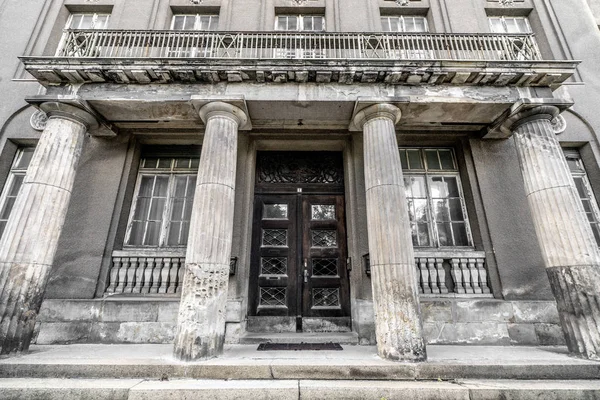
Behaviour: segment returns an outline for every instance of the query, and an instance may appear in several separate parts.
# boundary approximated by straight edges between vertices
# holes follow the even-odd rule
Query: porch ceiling
[[[350,123],[357,104],[380,102],[394,103],[402,110],[403,115],[398,128],[402,130],[455,130],[480,131],[494,122],[522,98],[552,98],[552,91],[548,88],[489,87],[465,86],[447,86],[433,85],[421,86],[341,84],[337,83],[319,84],[313,83],[259,84],[242,82],[213,85],[192,84],[150,85],[102,84],[50,87],[46,95],[28,99],[34,104],[52,100],[83,103],[98,113],[102,118],[121,129],[142,129],[161,130],[184,129],[201,130],[204,126],[192,103],[198,99],[227,101],[228,98],[244,98],[254,130],[260,129],[279,130],[283,129],[308,130],[356,130]]]

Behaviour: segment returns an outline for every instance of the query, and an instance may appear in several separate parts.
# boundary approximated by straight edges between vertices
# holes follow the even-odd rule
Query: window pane
[[[436,150],[425,150],[427,164],[427,168],[430,170],[440,170],[441,168],[440,162],[439,162],[438,158],[438,154]]]
[[[426,199],[422,200],[413,200],[414,206],[414,219],[412,220],[419,222],[428,222],[429,218],[428,219],[429,210],[428,203]]]
[[[452,221],[464,221],[464,218],[462,208],[461,200],[456,198],[454,199],[450,199],[449,202],[450,212],[450,216]]]
[[[434,213],[434,217],[437,222],[446,221],[450,221],[450,215],[448,207],[448,201],[446,200],[435,200],[431,203],[433,203]]]
[[[171,222],[171,224],[169,234],[167,241],[167,245],[173,246],[180,245],[179,240],[181,229],[181,222]]]
[[[127,243],[127,244],[132,245],[142,245],[143,241],[144,223],[139,221],[134,221],[131,226],[130,238],[129,239]]]
[[[441,163],[442,169],[447,170],[455,170],[454,161],[453,163],[452,151],[448,150],[439,150],[438,152]]]
[[[446,193],[447,191],[449,197],[458,197],[460,196],[458,186],[457,179],[453,177],[445,177],[443,179],[446,185]]]
[[[288,219],[288,204],[265,204],[263,218],[266,219]]]
[[[324,29],[324,18],[322,17],[314,17],[313,22],[313,27],[314,31],[323,31]]]
[[[35,149],[31,147],[29,148],[24,148],[20,150],[18,156],[16,164],[14,168],[15,169],[19,169],[26,170],[28,167],[31,161]]]
[[[453,223],[452,226],[454,237],[454,245],[457,246],[469,246],[468,239],[465,224],[463,223]]]
[[[151,202],[148,219],[151,220],[158,221],[162,220],[162,216],[166,202],[164,198],[153,198]]]
[[[16,197],[22,185],[24,177],[24,175],[20,175],[15,174],[11,183],[11,186],[8,193],[8,196],[14,196]]]
[[[448,221],[443,223],[438,223],[436,224],[438,232],[439,246],[453,246],[453,238],[452,234],[451,225]]]
[[[153,193],[153,196],[156,196],[165,197],[167,193],[169,177],[168,176],[164,176],[160,175],[162,176],[156,176]]]
[[[83,15],[79,26],[80,29],[89,29],[93,28],[93,22],[94,18],[93,14],[85,14],[87,15]]]
[[[81,22],[83,18],[83,15],[81,14],[73,14],[71,18],[71,21],[69,26],[67,27],[70,28],[75,29],[79,29],[80,27]]]
[[[4,205],[0,214],[0,219],[4,220],[8,220],[8,216],[9,217],[13,207],[16,198],[14,197],[8,197],[6,200]]]
[[[312,31],[314,30],[313,21],[313,17],[311,16],[306,16],[304,17],[303,18],[303,30],[308,31]]]
[[[504,27],[500,18],[495,17],[493,18],[489,18],[491,32],[494,33],[505,33],[505,31]]]
[[[428,31],[427,26],[426,19],[423,17],[415,17],[414,20],[414,24],[415,32],[426,32]]]
[[[401,148],[400,153],[401,166],[403,170],[407,170],[408,169],[407,152],[406,150],[402,149]]]
[[[311,220],[335,220],[336,216],[335,209],[335,205],[311,205]]]
[[[422,161],[421,154],[420,150],[407,150],[407,154],[409,166],[409,169],[413,169],[420,170],[424,169]]]
[[[161,222],[157,221],[148,221],[147,224],[147,228],[145,240],[143,244],[150,246],[157,246],[159,243],[159,239]]]
[[[188,177],[186,176],[176,176],[175,179],[175,191],[174,196],[177,197],[186,197],[188,182]]]
[[[157,168],[162,169],[170,169],[171,167],[172,159],[168,158],[159,158]]]
[[[147,197],[138,197],[133,218],[135,219],[133,220],[145,220],[148,216],[148,212],[150,207],[151,201],[151,199]]]
[[[177,15],[173,17],[172,29],[175,30],[180,30],[184,29],[185,18],[186,17],[181,15]]]

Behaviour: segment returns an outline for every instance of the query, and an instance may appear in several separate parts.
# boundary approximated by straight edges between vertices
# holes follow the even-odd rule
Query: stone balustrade
[[[145,252],[115,251],[113,253],[108,285],[105,290],[105,294],[180,294],[182,279],[182,269],[185,264],[185,258],[183,254],[178,255],[166,254],[158,255]],[[231,258],[230,275],[235,274],[237,258]]]

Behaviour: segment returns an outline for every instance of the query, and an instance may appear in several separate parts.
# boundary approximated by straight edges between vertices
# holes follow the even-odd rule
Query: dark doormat
[[[342,346],[338,343],[261,343],[256,350],[261,351],[286,350],[296,351],[307,350],[343,350]]]

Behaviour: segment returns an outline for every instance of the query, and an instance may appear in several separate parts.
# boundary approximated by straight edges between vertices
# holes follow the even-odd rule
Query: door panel
[[[298,328],[302,327],[302,318],[336,318],[349,316],[349,288],[346,261],[347,254],[343,195],[256,195],[255,200],[250,286],[250,316],[275,316],[296,318]],[[349,318],[345,318],[341,325],[349,326]]]
[[[254,214],[253,243],[250,293],[253,315],[270,316],[291,316],[297,313],[296,287],[297,263],[297,209],[295,196],[286,195],[282,196],[269,195],[267,196],[256,196]]]
[[[346,260],[346,239],[344,217],[343,196],[339,195],[324,196],[320,195],[302,196],[303,238],[302,252],[306,277],[303,282],[302,315],[306,317],[340,317],[349,315],[349,299]]]

